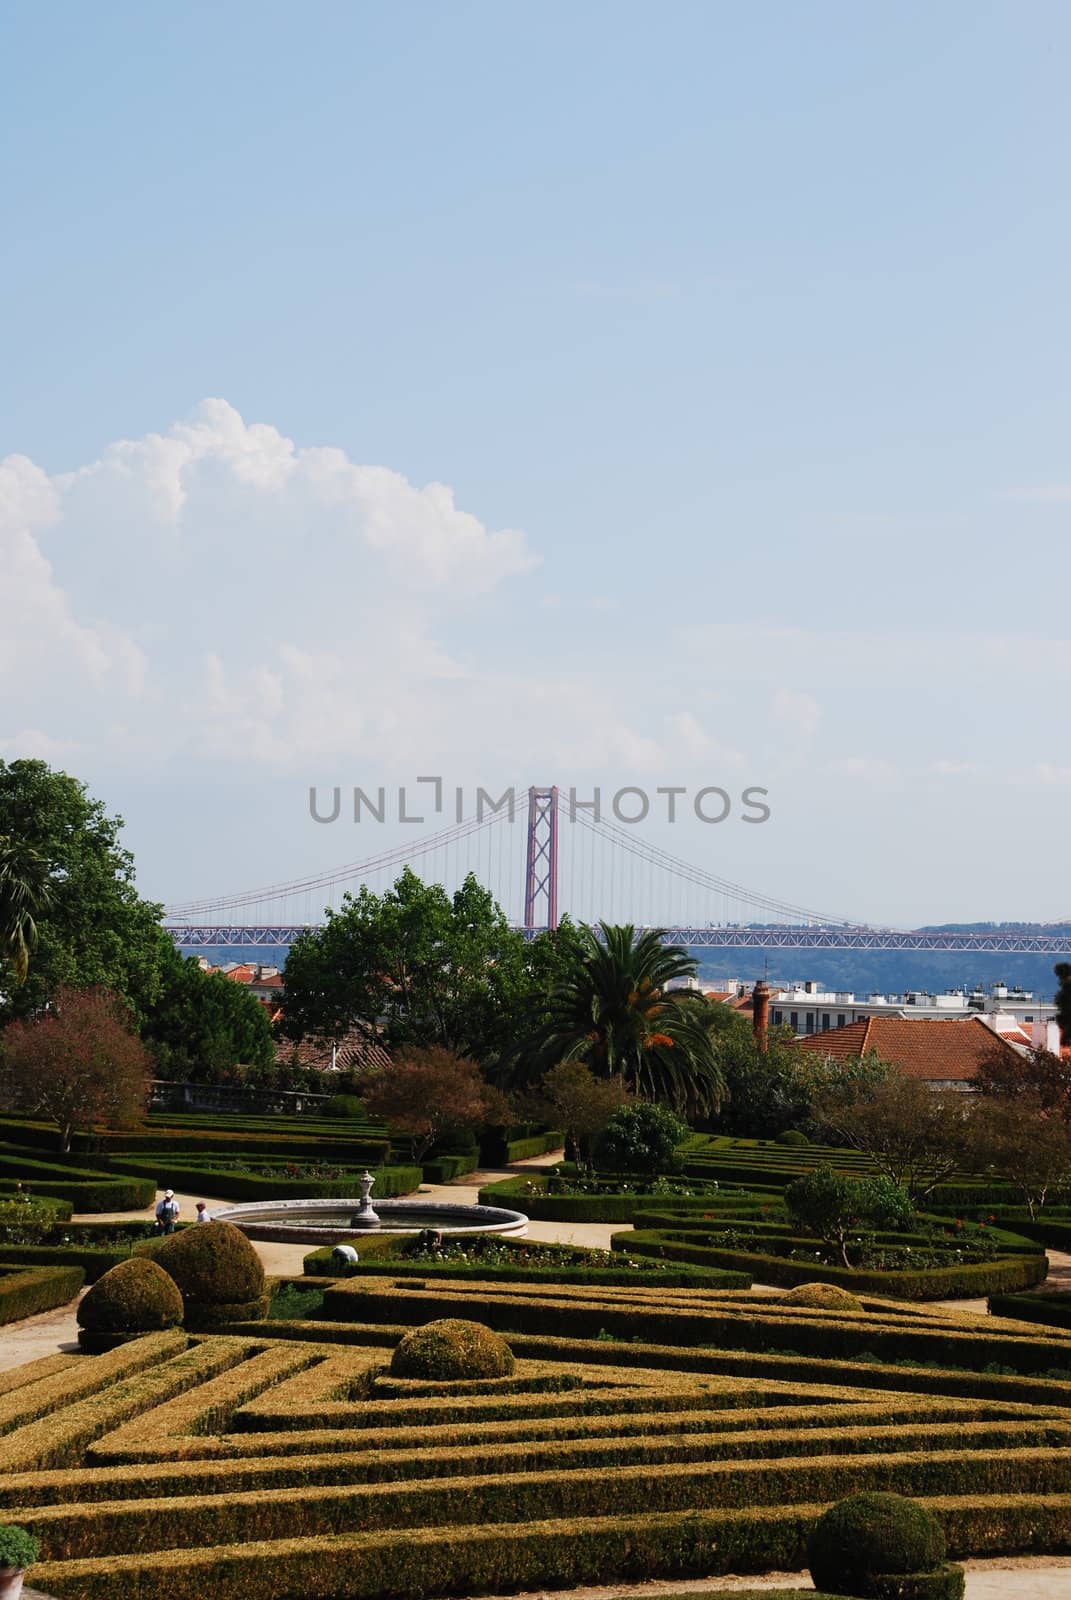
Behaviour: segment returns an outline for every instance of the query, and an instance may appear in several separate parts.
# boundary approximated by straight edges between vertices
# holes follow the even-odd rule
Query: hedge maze
[[[30,1582],[61,1600],[291,1600],[373,1600],[430,1594],[472,1594],[802,1567],[810,1528],[826,1505],[857,1489],[892,1490],[918,1497],[942,1520],[953,1556],[1071,1548],[1071,1334],[1002,1319],[978,1320],[865,1298],[860,1313],[712,1290],[413,1281],[326,1281],[319,1320],[242,1325],[225,1334],[154,1333],[102,1356],[52,1357],[0,1378],[0,1519],[27,1528],[43,1545]],[[508,1375],[455,1381],[391,1376],[391,1354],[407,1330],[443,1316],[478,1321],[504,1334],[516,1360]]]

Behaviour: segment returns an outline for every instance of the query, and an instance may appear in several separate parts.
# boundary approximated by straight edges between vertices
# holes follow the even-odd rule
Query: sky
[[[815,4],[421,3],[35,4],[11,0],[0,10],[0,667],[0,759],[37,755],[80,776],[126,823],[143,893],[170,904],[278,882],[369,856],[409,836],[403,827],[313,823],[308,788],[396,785],[435,773],[448,785],[558,783],[568,790],[724,786],[734,804],[723,824],[653,812],[634,832],[713,872],[792,903],[880,923],[1071,918],[1066,866],[1069,540],[1067,72],[1071,14],[1062,3]],[[738,797],[752,784],[768,791],[769,821],[748,827]]]

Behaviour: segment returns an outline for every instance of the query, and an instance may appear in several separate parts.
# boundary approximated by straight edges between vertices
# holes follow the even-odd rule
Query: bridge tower
[[[555,929],[558,923],[557,877],[558,867],[558,787],[540,788],[533,786],[529,788],[529,805],[524,912],[524,928],[530,932],[542,928]],[[546,919],[537,921],[537,901],[542,901]]]

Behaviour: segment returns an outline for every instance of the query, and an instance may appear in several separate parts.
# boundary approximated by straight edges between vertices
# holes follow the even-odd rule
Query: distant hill
[[[1056,989],[1052,958],[1033,955],[970,955],[958,953],[918,953],[895,951],[764,951],[743,947],[717,950],[695,947],[692,951],[704,979],[729,976],[751,981],[762,975],[767,963],[771,977],[783,981],[814,979],[829,990],[865,996],[870,993],[901,993],[908,989],[938,992],[956,988],[970,989],[1000,983],[1033,991],[1039,998],[1050,1002]],[[1068,924],[989,924],[944,924],[940,931],[992,931],[1007,926],[1040,932],[1061,932]]]

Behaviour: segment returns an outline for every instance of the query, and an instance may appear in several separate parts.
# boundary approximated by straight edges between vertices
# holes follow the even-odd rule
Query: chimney
[[[1045,1050],[1059,1057],[1061,1049],[1061,1037],[1059,1025],[1055,1020],[1048,1020],[1033,1023],[1030,1030],[1032,1047],[1036,1050]]]
[[[767,1050],[769,1003],[770,991],[765,979],[760,979],[756,983],[752,992],[753,1020],[753,1036],[760,1053],[765,1054]]]

